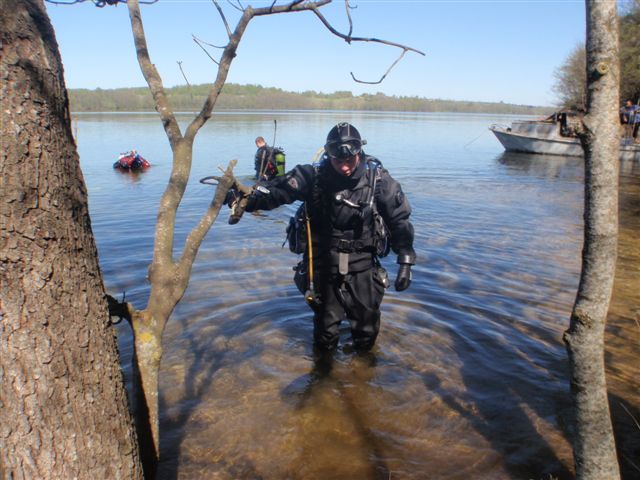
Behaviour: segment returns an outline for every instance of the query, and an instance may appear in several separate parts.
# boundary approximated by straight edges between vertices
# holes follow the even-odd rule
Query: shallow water
[[[368,141],[366,152],[378,156],[404,189],[412,205],[418,257],[411,288],[405,292],[388,291],[384,301],[381,334],[372,355],[360,357],[351,353],[346,325],[332,365],[313,361],[311,313],[291,281],[296,257],[282,247],[285,226],[294,206],[245,217],[237,226],[227,225],[225,211],[208,235],[198,255],[189,288],[165,329],[161,379],[161,478],[280,479],[511,479],[573,478],[573,465],[566,423],[569,405],[567,360],[561,334],[566,330],[579,278],[582,237],[583,163],[581,159],[504,153],[487,128],[491,123],[509,123],[512,118],[488,115],[266,112],[218,114],[206,125],[197,139],[192,179],[179,214],[177,249],[205,209],[214,191],[197,180],[238,157],[237,175],[250,177],[256,135],[263,135],[271,144],[277,119],[276,144],[285,147],[288,166],[309,162],[334,122],[352,121]],[[92,220],[107,288],[114,295],[126,290],[126,299],[143,308],[149,292],[144,276],[151,257],[156,208],[170,171],[170,149],[156,115],[85,115],[74,117],[82,165],[89,191]],[[634,478],[640,454],[640,435],[627,411],[638,416],[640,372],[638,363],[640,286],[640,165],[622,164],[620,259],[608,330],[609,385],[625,478]],[[110,168],[118,153],[136,147],[154,166],[140,175],[122,174]],[[125,373],[131,357],[131,336],[126,325],[117,326]],[[389,256],[383,263],[394,277],[396,259]]]

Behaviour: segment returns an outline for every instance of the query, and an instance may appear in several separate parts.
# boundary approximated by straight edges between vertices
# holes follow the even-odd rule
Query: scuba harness
[[[340,238],[331,238],[330,247],[338,251],[338,270],[341,275],[346,275],[348,271],[350,253],[366,251],[371,251],[378,262],[378,258],[384,257],[390,252],[390,244],[389,231],[382,217],[378,211],[375,203],[377,182],[380,177],[381,163],[376,159],[369,157],[365,160],[369,171],[368,186],[369,190],[366,200],[356,203],[346,198],[342,192],[336,194],[334,198],[336,202],[351,208],[357,209],[363,214],[368,210],[372,217],[371,224],[372,229],[370,238],[348,240]],[[290,251],[297,254],[307,254],[294,268],[294,282],[309,304],[313,305],[319,301],[314,286],[314,279],[313,245],[311,227],[311,218],[307,206],[308,201],[304,201],[290,219],[283,245],[288,242]],[[311,198],[315,199],[320,196],[317,178],[319,166],[314,164],[316,175]]]

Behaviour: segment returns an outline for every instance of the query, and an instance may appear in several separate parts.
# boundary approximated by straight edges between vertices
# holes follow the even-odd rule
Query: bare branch
[[[383,82],[387,75],[404,56],[407,51],[407,49],[403,49],[403,51],[400,55],[392,64],[382,76],[378,81],[363,81],[358,79],[354,76],[353,72],[350,72],[352,78],[355,82],[365,84],[379,84]]]
[[[226,29],[228,37],[230,38],[232,34],[226,18],[223,11],[220,6],[217,0],[212,0],[221,17]]]
[[[239,5],[234,4],[231,0],[227,0],[228,3],[234,8],[242,12],[244,12],[245,9],[244,8],[241,4],[239,0],[237,0],[237,4]]]
[[[191,99],[193,100],[193,94],[190,83],[189,82],[183,69],[182,68],[182,61],[177,61],[178,65],[188,87]]]
[[[339,32],[335,29],[315,6],[311,5],[308,6],[316,15],[329,31],[350,44],[355,41],[358,42],[370,42],[379,43],[399,48],[403,50],[401,54],[386,71],[378,81],[363,81],[356,78],[352,71],[350,73],[352,78],[355,82],[365,84],[380,84],[399,61],[403,58],[407,51],[412,51],[424,56],[425,53],[416,49],[400,44],[376,38],[356,37],[351,37],[353,25],[349,10],[350,10],[349,0],[345,0],[345,5],[350,26],[348,35],[346,35]]]
[[[294,0],[296,1],[292,1],[287,7],[290,8],[304,2],[306,0]],[[269,9],[271,13],[274,13],[274,9],[275,3],[276,5],[277,0],[274,0],[270,8]],[[275,12],[275,13],[279,13],[277,12]]]
[[[345,0],[345,9],[349,24],[349,32],[346,36],[350,39],[352,35],[353,29],[353,24],[350,12],[351,7],[349,3],[349,0]],[[347,42],[350,43],[350,40]]]
[[[187,128],[185,133],[185,137],[192,141],[198,131],[210,117],[216,102],[225,83],[232,62],[236,55],[236,51],[249,22],[254,16],[267,15],[287,12],[311,10],[318,8],[331,2],[331,0],[321,0],[317,2],[306,3],[299,0],[296,0],[281,6],[267,7],[255,9],[249,6],[243,12],[220,59],[218,71],[216,79],[210,90],[209,94],[200,112]]]
[[[212,61],[218,65],[220,65],[218,61],[213,58],[209,53],[203,46],[203,44],[205,44],[211,46],[215,48],[224,48],[222,47],[218,47],[207,43],[202,41],[192,34],[193,39],[195,43],[199,46]]]
[[[174,115],[169,106],[160,75],[150,59],[144,30],[141,18],[138,0],[128,0],[128,4],[130,17],[138,61],[142,72],[148,84],[157,107],[157,109],[171,145],[174,147],[182,138],[178,123]]]
[[[218,97],[226,81],[231,63],[236,54],[239,43],[249,22],[253,16],[253,9],[250,7],[244,11],[221,57],[216,79],[209,92],[209,94],[200,112],[187,128],[185,137],[192,141],[198,131],[210,117]]]
[[[337,31],[326,19],[319,11],[315,5],[310,4],[308,9],[312,10],[330,32],[349,43],[356,41],[359,42],[372,42],[379,43],[399,48],[408,51],[412,51],[424,56],[425,53],[417,49],[394,42],[384,40],[372,37],[371,38],[363,37],[351,37]]]
[[[184,150],[181,146],[183,142],[183,137],[174,114],[169,105],[160,75],[150,59],[139,7],[138,0],[128,0],[129,13],[139,65],[152,94],[175,159],[179,150]],[[173,244],[173,234],[177,209],[185,190],[191,165],[191,157],[186,155],[186,160],[173,163],[170,179],[161,200],[158,216],[154,246],[154,257],[152,265],[159,263],[170,264],[172,260]]]
[[[182,67],[182,61],[177,61],[179,68],[187,85],[189,88],[191,87],[189,82],[186,76]]]
[[[206,42],[203,40],[198,38],[194,35],[192,33],[192,37],[202,44],[205,45],[209,46],[213,48],[222,49],[226,48],[226,46],[220,46],[216,45]]]
[[[252,16],[262,16],[290,12],[295,12],[311,10],[315,10],[332,2],[332,0],[322,0],[315,2],[305,2],[302,0],[295,0],[283,5],[277,6],[273,5],[269,7],[257,8],[252,9],[253,13]]]
[[[89,0],[93,2],[97,8],[101,8],[107,5],[116,5],[119,3],[127,3],[127,0]],[[66,0],[68,1],[60,0],[44,0],[48,3],[62,5],[71,5],[81,3],[83,3],[88,0]],[[152,4],[157,2],[159,0],[142,0],[138,3],[147,4]]]

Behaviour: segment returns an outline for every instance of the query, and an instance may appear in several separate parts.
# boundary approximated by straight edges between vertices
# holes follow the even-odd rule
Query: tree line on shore
[[[217,110],[338,110],[472,113],[489,113],[531,115],[542,115],[552,112],[552,107],[509,104],[501,102],[482,102],[429,99],[413,96],[389,96],[382,93],[355,95],[348,91],[338,91],[331,93],[308,91],[301,93],[257,85],[242,85],[229,83],[225,85],[217,103]],[[69,93],[71,110],[77,112],[143,111],[155,111],[153,99],[147,87],[138,88],[98,89],[70,89]],[[167,96],[173,108],[177,111],[198,111],[208,95],[211,85],[202,83],[201,85],[179,86],[167,89]]]

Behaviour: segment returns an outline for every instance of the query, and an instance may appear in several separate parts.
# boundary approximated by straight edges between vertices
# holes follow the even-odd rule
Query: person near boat
[[[129,170],[139,170],[148,168],[151,164],[144,158],[135,150],[130,150],[130,151],[120,154],[118,160],[114,163],[113,168],[116,169],[131,171]]]
[[[624,127],[624,136],[628,138],[633,138],[638,143],[638,131],[640,127],[640,106],[635,104],[631,100],[627,100],[624,105],[620,108],[620,120]]]
[[[337,347],[339,340],[339,325],[346,316],[350,324],[353,346],[356,351],[367,352],[374,346],[380,327],[380,305],[389,282],[387,273],[378,260],[392,249],[397,255],[398,268],[394,288],[401,292],[411,285],[411,270],[416,261],[416,254],[413,247],[414,229],[410,219],[411,207],[399,184],[381,164],[379,160],[366,154],[362,148],[365,143],[357,129],[348,123],[339,123],[329,131],[321,160],[314,164],[298,165],[283,176],[256,186],[246,200],[246,211],[270,210],[284,204],[302,201],[305,214],[299,225],[303,231],[301,242],[306,244],[295,253],[304,253],[304,260],[297,265],[294,280],[314,312],[314,346],[322,352],[331,352]],[[233,208],[239,197],[238,191],[231,191],[226,203]],[[290,223],[288,235],[292,250],[292,229],[297,227]]]
[[[256,180],[271,180],[276,177],[284,175],[285,171],[285,156],[284,151],[280,148],[269,146],[261,135],[255,139],[255,144],[258,147],[254,157],[255,175]]]

